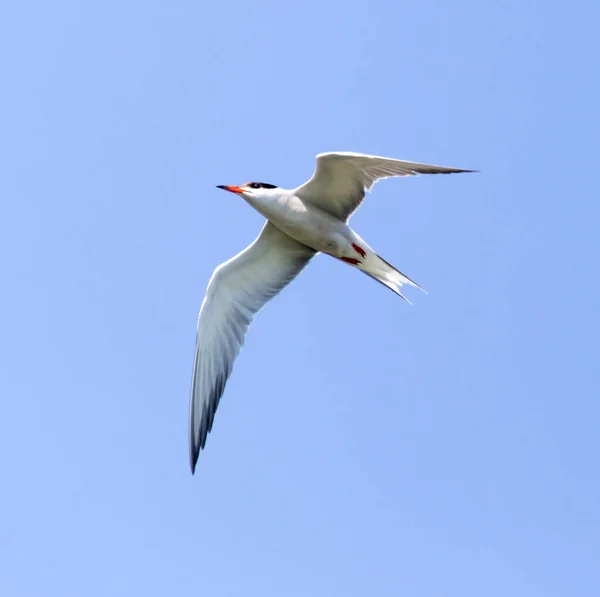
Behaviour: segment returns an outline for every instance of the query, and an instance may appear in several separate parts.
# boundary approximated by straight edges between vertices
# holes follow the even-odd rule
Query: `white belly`
[[[319,208],[301,203],[297,203],[290,209],[288,205],[286,209],[278,209],[267,215],[271,222],[284,232],[296,240],[318,251],[330,254],[339,257],[348,254],[353,238],[353,234],[350,228],[343,222]]]
[[[326,253],[338,258],[347,257],[356,257],[356,251],[353,247],[353,243],[357,243],[363,247],[368,248],[367,244],[350,228],[342,221],[330,214],[290,193],[274,199],[259,199],[248,196],[244,196],[247,202],[268,219],[283,232],[298,241],[320,252]]]

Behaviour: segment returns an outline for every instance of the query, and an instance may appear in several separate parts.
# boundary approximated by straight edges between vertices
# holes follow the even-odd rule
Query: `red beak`
[[[217,185],[217,189],[218,188],[237,194],[243,194],[244,190],[237,186]]]

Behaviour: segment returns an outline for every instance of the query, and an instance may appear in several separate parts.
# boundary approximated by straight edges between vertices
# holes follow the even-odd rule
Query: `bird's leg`
[[[357,259],[348,257],[340,257],[341,260],[355,266],[359,264],[361,262]]]
[[[366,254],[365,250],[361,248],[361,247],[354,243],[352,243],[352,246],[357,253],[364,259],[366,258]]]

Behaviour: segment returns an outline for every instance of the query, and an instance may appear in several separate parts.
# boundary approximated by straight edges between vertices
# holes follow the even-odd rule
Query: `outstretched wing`
[[[316,252],[286,235],[268,221],[257,239],[243,251],[233,258],[217,267],[211,278],[199,313],[190,405],[189,435],[191,468],[194,473],[200,450],[204,448],[207,435],[211,430],[215,413],[235,360],[241,349],[246,332],[255,314],[299,274]]]
[[[475,171],[417,163],[348,152],[317,154],[315,172],[309,181],[295,190],[297,196],[345,221],[360,204],[364,198],[365,192],[370,190],[375,182],[384,178],[404,176],[414,176],[420,174],[444,174],[470,172]]]

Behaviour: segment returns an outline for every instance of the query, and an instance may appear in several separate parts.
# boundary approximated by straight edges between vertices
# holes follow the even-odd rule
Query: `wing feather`
[[[233,258],[217,267],[210,281],[199,313],[190,404],[190,463],[193,474],[200,451],[205,445],[207,435],[211,430],[218,405],[232,370],[233,364],[243,345],[246,332],[256,313],[300,273],[315,253],[315,251],[284,234],[272,224],[267,222],[257,239],[246,249]]]
[[[348,152],[320,153],[316,159],[316,167],[313,175],[309,181],[295,190],[297,196],[319,207],[344,221],[353,213],[363,200],[367,191],[379,180],[391,177],[412,176],[420,174],[445,174],[471,172],[475,171],[412,162]]]

